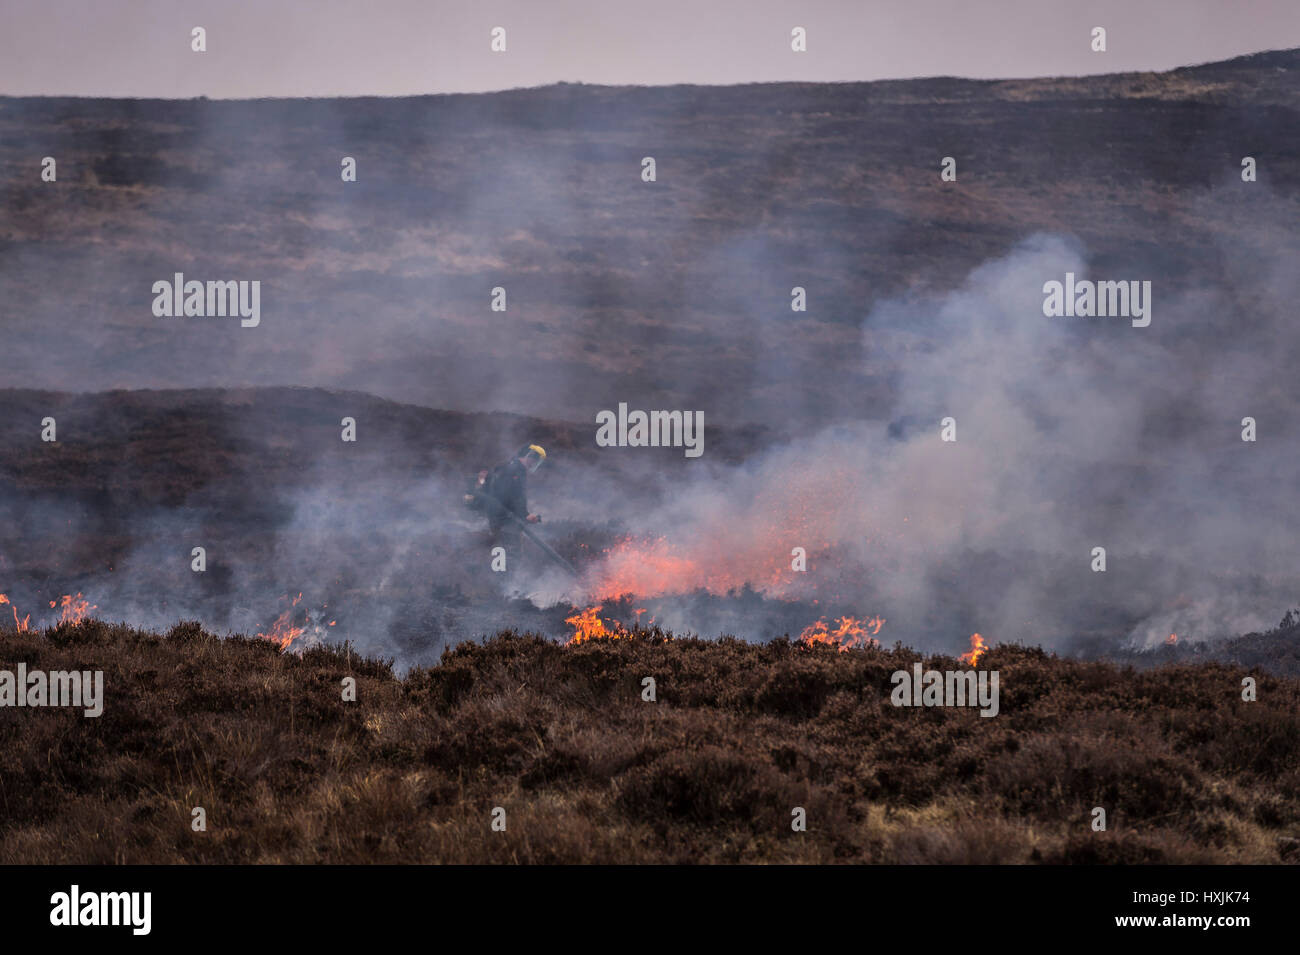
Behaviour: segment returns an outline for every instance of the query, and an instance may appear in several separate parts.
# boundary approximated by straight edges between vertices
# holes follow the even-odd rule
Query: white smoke
[[[863,326],[868,334],[893,340],[898,393],[888,418],[867,407],[858,423],[840,424],[771,449],[740,465],[680,473],[661,503],[641,513],[628,508],[622,518],[633,535],[662,541],[647,550],[604,559],[587,581],[628,580],[652,594],[673,563],[636,559],[660,553],[698,570],[698,584],[720,591],[746,583],[778,598],[830,597],[890,620],[885,636],[958,646],[976,629],[993,639],[1061,644],[1080,632],[1110,625],[1142,645],[1175,631],[1194,639],[1254,629],[1279,616],[1297,595],[1290,569],[1300,557],[1292,484],[1297,462],[1295,417],[1278,413],[1279,355],[1295,351],[1295,336],[1286,333],[1280,284],[1252,318],[1214,335],[1233,347],[1215,347],[1198,338],[1217,303],[1156,282],[1153,324],[1143,330],[1115,318],[1047,318],[1042,311],[1044,281],[1091,271],[1083,247],[1066,237],[1035,234],[1007,255],[973,271],[959,288],[937,301],[893,301],[874,310]],[[1269,414],[1269,438],[1253,444],[1240,441],[1240,417]],[[806,575],[789,570],[792,546],[812,554]],[[955,418],[957,441],[940,441],[940,421]],[[1106,573],[1091,570],[1093,547],[1107,549]],[[1145,279],[1141,274],[1098,274],[1097,279]],[[1241,597],[1246,577],[1254,593]]]

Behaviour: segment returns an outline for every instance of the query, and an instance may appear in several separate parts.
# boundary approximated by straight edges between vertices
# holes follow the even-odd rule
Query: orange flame
[[[810,646],[819,643],[837,646],[840,652],[845,652],[852,648],[879,647],[879,641],[874,639],[885,623],[884,619],[877,616],[863,622],[852,616],[839,617],[837,626],[832,630],[823,618],[806,628],[800,635],[800,641]]]
[[[607,600],[626,594],[635,594],[643,598],[675,593],[687,593],[702,589],[716,595],[749,584],[760,590],[778,592],[791,576],[779,554],[771,549],[729,560],[714,554],[693,555],[662,537],[651,539],[626,537],[602,553],[600,560],[587,570],[586,589],[594,599]]]
[[[974,633],[971,638],[971,648],[969,652],[960,656],[960,662],[969,663],[973,668],[977,665],[980,657],[988,651],[988,647],[984,640],[979,633]]]
[[[1177,645],[1178,641],[1178,637],[1175,633],[1171,633],[1165,641],[1165,645],[1170,646]]]
[[[290,607],[281,613],[272,625],[269,633],[258,633],[257,637],[269,640],[277,645],[281,651],[287,651],[295,640],[302,636],[306,629],[305,625],[296,625],[295,620],[297,615],[295,611],[303,596],[301,592],[292,600]]]
[[[98,609],[96,605],[90,605],[79,591],[75,596],[69,595],[64,595],[57,601],[49,601],[50,608],[60,608],[60,615],[59,624],[78,624],[84,621],[90,610]]]
[[[0,604],[6,604],[10,605],[14,620],[17,632],[21,633],[29,631],[30,614],[20,619],[17,612],[16,608],[5,594],[0,593]]]
[[[596,605],[566,618],[566,622],[574,627],[574,632],[568,642],[569,646],[600,638],[611,639],[627,636],[629,632],[616,621],[609,627],[598,615],[604,605]]]

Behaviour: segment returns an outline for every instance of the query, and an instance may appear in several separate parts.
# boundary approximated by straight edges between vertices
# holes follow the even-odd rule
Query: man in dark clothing
[[[490,470],[482,480],[481,491],[490,498],[484,509],[488,518],[490,532],[494,538],[513,545],[518,542],[519,528],[511,514],[530,523],[540,523],[540,516],[528,511],[526,485],[527,475],[535,472],[547,456],[542,446],[533,444],[522,446],[511,459]]]

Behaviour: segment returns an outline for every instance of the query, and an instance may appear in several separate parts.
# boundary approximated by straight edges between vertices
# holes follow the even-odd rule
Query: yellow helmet
[[[520,449],[520,451],[517,456],[522,459],[529,473],[535,473],[540,466],[546,459],[546,452],[542,446],[535,444],[530,444]]]

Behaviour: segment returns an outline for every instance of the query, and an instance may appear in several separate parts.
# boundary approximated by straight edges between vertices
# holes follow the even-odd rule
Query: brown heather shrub
[[[1240,701],[1241,668],[1211,661],[1140,669],[1058,659],[1034,648],[996,647],[981,665],[1000,671],[1001,715],[987,720],[972,710],[892,707],[890,674],[923,658],[906,648],[837,651],[789,642],[671,639],[658,630],[570,647],[513,631],[449,650],[439,665],[396,677],[389,661],[362,658],[344,646],[285,655],[265,640],[216,637],[189,621],[159,635],[93,620],[36,633],[0,632],[0,668],[99,669],[106,673],[104,714],[93,720],[67,709],[0,708],[0,863],[489,862],[789,862],[1130,864],[1194,862],[1300,863],[1300,681],[1258,673],[1259,703]],[[1108,832],[1091,832],[1092,807],[1107,809]],[[642,677],[655,677],[659,702],[640,700]],[[358,702],[340,700],[344,676],[357,678]],[[194,806],[207,809],[208,831],[189,829]],[[507,809],[507,832],[489,829],[494,806]],[[790,831],[794,807],[807,810],[808,832]],[[924,659],[927,668],[960,668],[952,657]]]

